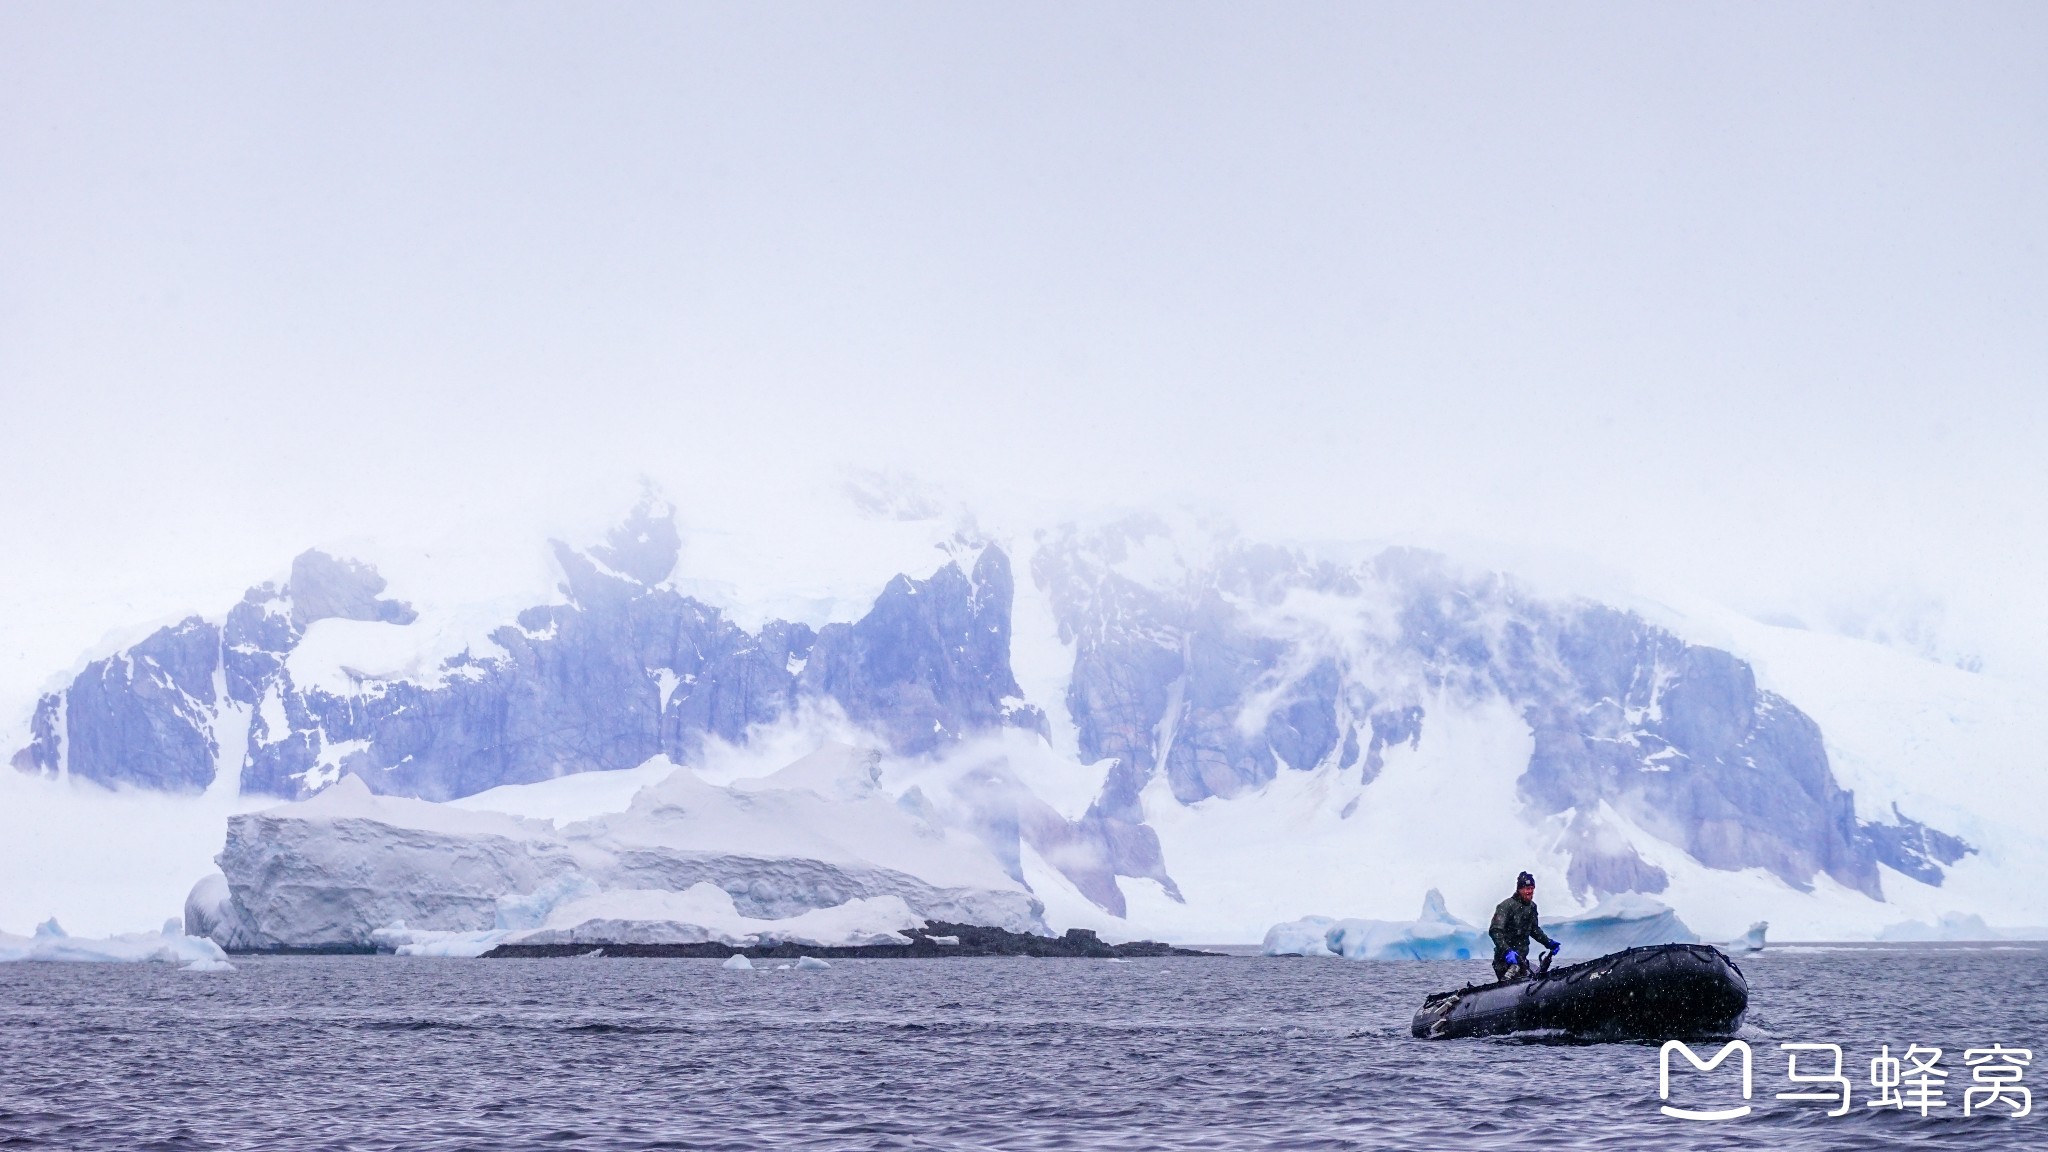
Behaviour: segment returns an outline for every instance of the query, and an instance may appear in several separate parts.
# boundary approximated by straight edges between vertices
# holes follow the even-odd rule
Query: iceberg
[[[308,800],[231,817],[218,875],[202,878],[186,901],[186,926],[228,949],[394,950],[414,954],[479,954],[517,935],[526,943],[792,943],[832,946],[909,942],[900,932],[934,920],[1044,933],[1043,904],[997,860],[983,841],[897,802],[878,786],[875,754],[829,743],[771,776],[719,787],[688,771],[655,772],[625,810],[567,823],[376,794],[353,773]]]
[[[238,934],[232,923],[234,912],[231,891],[224,875],[215,870],[198,881],[187,896],[183,913],[183,933],[190,936],[207,938],[219,941],[233,938]]]
[[[1492,942],[1483,930],[1450,914],[1438,889],[1430,889],[1416,921],[1385,921],[1312,916],[1269,928],[1262,949],[1262,955],[1337,956],[1353,960],[1455,960],[1492,957]],[[1546,924],[1546,930],[1564,944],[1573,961],[1644,945],[1700,942],[1668,906],[1652,898],[1631,893],[1611,897],[1583,915]],[[1760,950],[1763,924],[1750,930]]]
[[[500,944],[508,933],[502,930],[467,932],[447,932],[411,929],[401,921],[372,932],[370,937],[379,951],[387,951],[403,956],[442,958],[479,958]]]
[[[734,947],[771,947],[782,943],[841,948],[911,943],[904,930],[920,927],[924,923],[899,896],[861,898],[779,919],[758,919],[740,914],[730,893],[709,882],[701,882],[682,892],[640,889],[607,891],[558,906],[540,928],[503,934],[503,942],[526,944],[668,944],[719,943]]]
[[[1491,946],[1483,931],[1449,914],[1440,890],[1430,889],[1417,919],[1410,922],[1343,920],[1336,922],[1327,932],[1326,943],[1330,951],[1351,960],[1450,960],[1490,954]]]
[[[1275,925],[1268,929],[1261,946],[1261,954],[1268,957],[1287,956],[1318,957],[1332,957],[1336,955],[1327,945],[1326,938],[1330,928],[1338,921],[1327,916],[1307,916],[1298,920]]]
[[[1744,935],[1719,946],[1726,951],[1733,952],[1763,952],[1766,946],[1766,935],[1769,926],[1768,921],[1759,921],[1752,924]]]
[[[831,968],[831,964],[824,960],[808,956],[800,956],[794,968],[801,970],[822,970]]]
[[[1905,921],[1886,926],[1878,933],[1878,940],[1886,942],[1956,942],[1995,941],[2003,938],[1978,915],[1950,912],[1933,922],[1917,921]]]
[[[743,954],[736,953],[721,964],[722,969],[737,971],[752,971],[754,966],[749,958]]]
[[[102,938],[70,937],[53,918],[38,926],[30,938],[0,933],[0,963],[25,961],[172,964],[191,971],[233,971],[222,949],[211,940],[187,935],[180,920],[167,920],[160,932],[125,934]]]
[[[1337,920],[1316,915],[1270,928],[1261,951],[1263,955],[1338,956],[1352,960],[1454,960],[1490,955],[1491,947],[1485,934],[1472,925],[1449,914],[1440,891],[1432,888],[1426,895],[1419,917],[1413,921]]]
[[[678,944],[717,943],[735,947],[754,947],[759,934],[747,928],[772,921],[750,921],[739,913],[730,894],[710,882],[700,882],[681,892],[653,889],[623,889],[590,893],[567,901],[550,910],[540,925],[523,931],[501,934],[507,942],[534,944]]]
[[[1935,921],[1904,921],[1887,926],[1880,931],[1878,939],[1885,942],[1979,942],[2048,940],[2048,928],[2038,927],[1999,928],[1988,924],[1981,915],[1950,911]]]
[[[864,898],[782,919],[755,919],[740,914],[729,892],[702,881],[681,893],[663,890],[617,890],[579,895],[552,908],[539,926],[524,929],[500,928],[478,931],[436,931],[410,928],[401,920],[369,934],[379,950],[406,956],[453,958],[478,958],[501,945],[720,944],[737,948],[770,947],[788,943],[821,947],[858,947],[912,942],[902,931],[923,925],[899,897]]]
[[[1571,963],[1635,947],[1674,943],[1700,943],[1699,937],[1690,930],[1667,904],[1639,893],[1625,893],[1607,897],[1585,914],[1545,924],[1544,928],[1565,946],[1562,962]]]

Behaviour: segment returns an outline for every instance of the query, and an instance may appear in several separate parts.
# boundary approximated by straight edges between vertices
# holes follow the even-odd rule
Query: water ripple
[[[2034,1144],[2035,1118],[1883,1113],[1861,1108],[1863,1071],[1879,1043],[1940,1045],[1950,1051],[1951,1096],[1960,1104],[1961,1048],[1999,1042],[2048,1053],[2048,955],[2035,948],[1774,951],[1745,961],[1757,1006],[1743,1034],[1757,1051],[1756,1114],[1721,1125],[1685,1123],[1658,1114],[1655,1044],[1582,1044],[1553,1038],[1426,1042],[1409,1039],[1406,1021],[1424,993],[1469,975],[1446,966],[1237,959],[1161,959],[1119,964],[1058,960],[845,961],[826,971],[727,973],[713,961],[439,961],[359,957],[247,959],[234,974],[187,974],[148,966],[0,965],[0,1149],[429,1149],[1065,1149],[1274,1149],[1737,1148],[2020,1147]],[[1860,1108],[1839,1120],[1772,1097],[1784,1084],[1781,1040],[1843,1043]]]

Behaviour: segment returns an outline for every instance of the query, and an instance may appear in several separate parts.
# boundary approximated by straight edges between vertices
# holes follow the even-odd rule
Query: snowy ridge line
[[[385,581],[367,566],[309,551],[295,562],[288,586],[254,588],[219,626],[195,615],[85,669],[66,690],[43,697],[31,718],[31,739],[12,759],[22,771],[173,791],[201,791],[222,774],[222,747],[246,749],[235,766],[242,791],[298,799],[358,771],[379,791],[442,800],[578,772],[633,768],[658,753],[693,761],[707,740],[744,742],[752,728],[782,720],[808,704],[833,707],[896,750],[917,755],[1005,726],[1044,731],[1044,713],[1024,702],[1008,668],[1011,580],[1007,556],[992,545],[946,562],[926,580],[897,575],[861,620],[818,628],[774,619],[748,633],[712,607],[666,586],[681,547],[670,508],[650,500],[598,545],[581,552],[555,542],[565,601],[531,607],[486,634],[484,655],[472,641],[436,658],[445,635],[425,628],[410,605],[382,597]]]
[[[889,578],[863,616],[819,625],[766,618],[742,628],[733,612],[681,594],[674,509],[651,499],[591,548],[554,547],[562,598],[521,610],[458,652],[366,565],[308,552],[283,586],[254,588],[219,626],[195,617],[98,662],[39,704],[16,764],[36,776],[190,793],[203,788],[318,802],[354,778],[367,793],[434,806],[557,781],[671,767],[723,794],[669,787],[674,826],[652,848],[613,836],[620,808],[578,815],[585,830],[475,834],[392,809],[371,824],[237,815],[222,863],[280,852],[318,892],[347,888],[323,868],[376,869],[318,838],[385,842],[417,873],[480,868],[492,882],[440,892],[441,907],[350,908],[329,940],[243,878],[230,884],[249,941],[276,947],[371,947],[372,931],[531,931],[498,923],[501,899],[532,899],[572,874],[607,892],[683,893],[710,882],[757,921],[895,895],[917,916],[1014,927],[1026,918],[1175,940],[1253,940],[1292,911],[1347,908],[1399,924],[1390,891],[1440,888],[1458,908],[1476,907],[1521,867],[1544,875],[1548,900],[1573,915],[1626,895],[1654,896],[1719,938],[1763,917],[1798,934],[1872,936],[1892,924],[1974,915],[1989,923],[2025,923],[2012,878],[2048,864],[2048,788],[2014,764],[2000,768],[1996,801],[1898,768],[1944,734],[1938,709],[1872,718],[1824,691],[1829,666],[1783,659],[1781,632],[1733,632],[1758,665],[1624,610],[1534,593],[1510,578],[1409,548],[1308,550],[1249,541],[1220,525],[1150,516],[1038,532],[1027,545],[1029,582],[1017,588],[1002,534],[930,524],[935,570]],[[836,742],[865,748],[865,775],[767,791],[817,796],[795,827],[810,839],[762,854],[739,840],[751,783]],[[896,867],[884,837],[833,846],[828,831],[888,808],[907,822],[901,843],[926,845],[914,867]],[[1006,894],[1001,915],[959,916],[934,903],[947,888]],[[746,872],[775,892],[816,891],[773,912],[747,905]],[[971,885],[933,883],[937,860],[975,872]],[[1977,683],[1949,668],[1945,693]],[[1978,730],[2013,713],[1982,708]],[[1801,706],[1821,699],[1830,729]]]

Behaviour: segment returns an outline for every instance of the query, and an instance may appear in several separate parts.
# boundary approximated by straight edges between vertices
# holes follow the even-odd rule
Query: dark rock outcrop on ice
[[[178,790],[202,788],[212,780],[216,746],[210,723],[216,703],[215,674],[220,662],[219,632],[214,625],[195,617],[162,629],[126,651],[90,665],[77,677],[61,705],[70,742],[70,770],[76,775],[106,783],[128,782],[155,789]],[[46,757],[32,744],[29,758],[39,763]]]
[[[889,736],[893,748],[915,755],[935,750],[969,733],[1009,725],[1045,731],[1043,713],[1024,704],[1010,664],[1013,581],[1009,560],[1001,549],[988,545],[968,570],[950,563],[923,582],[899,575],[888,584],[867,616],[852,624],[830,624],[820,630],[799,682],[800,689],[838,701],[851,718]]]
[[[1894,823],[1869,823],[1862,826],[1870,839],[1877,859],[1904,874],[1932,885],[1940,885],[1944,876],[1943,866],[1957,863],[1976,850],[1959,837],[1936,830],[1904,816],[1894,803],[1892,810]]]

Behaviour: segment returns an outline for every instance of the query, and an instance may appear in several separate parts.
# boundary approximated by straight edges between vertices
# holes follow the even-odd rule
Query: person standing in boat
[[[1528,955],[1529,941],[1532,937],[1548,947],[1553,956],[1562,946],[1541,928],[1537,908],[1533,900],[1535,882],[1531,873],[1525,871],[1518,874],[1516,892],[1497,906],[1490,924],[1489,933],[1494,945],[1493,969],[1496,980],[1505,979],[1511,967],[1519,972],[1519,978],[1526,979],[1532,975]]]

